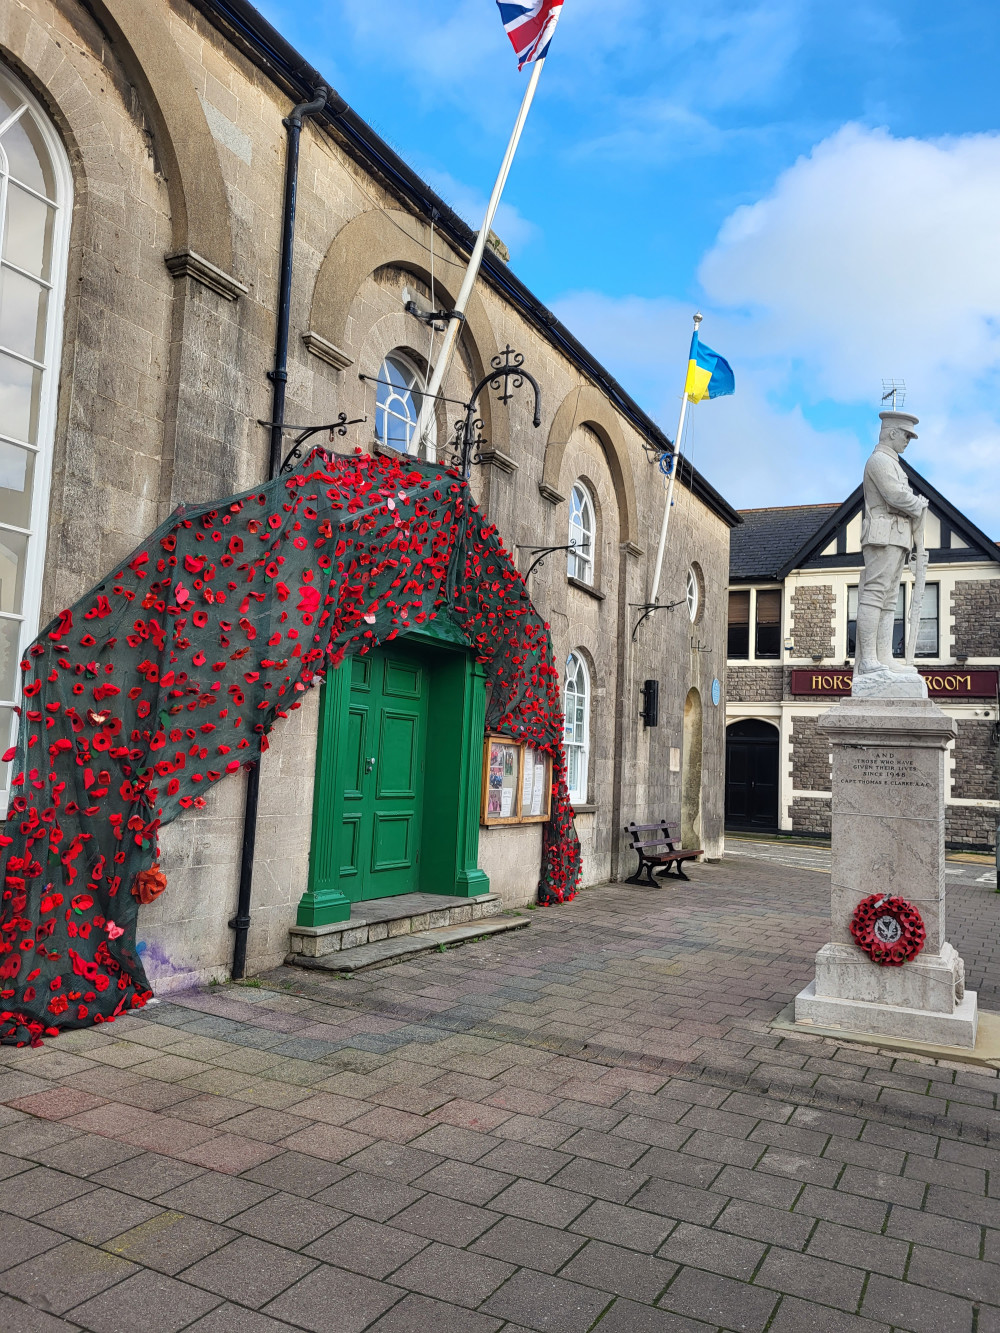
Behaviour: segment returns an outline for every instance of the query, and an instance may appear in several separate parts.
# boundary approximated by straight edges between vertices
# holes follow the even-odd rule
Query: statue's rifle
[[[915,552],[911,557],[914,579],[914,586],[911,598],[910,613],[906,644],[906,664],[914,665],[924,597],[929,556],[926,547],[924,530],[926,511],[917,519],[912,521]]]

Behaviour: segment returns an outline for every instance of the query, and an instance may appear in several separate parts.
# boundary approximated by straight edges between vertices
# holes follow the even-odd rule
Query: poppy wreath
[[[36,1045],[65,1029],[107,1022],[144,1004],[152,995],[136,945],[137,910],[167,888],[159,861],[159,829],[187,809],[201,810],[213,785],[258,760],[274,725],[300,706],[305,693],[352,654],[363,654],[446,615],[476,654],[490,689],[486,724],[551,755],[553,776],[551,817],[544,826],[539,903],[570,901],[577,892],[581,860],[566,781],[560,684],[548,632],[498,534],[472,502],[467,481],[457,473],[407,457],[336,456],[317,449],[290,475],[205,506],[181,506],[105,579],[42,631],[21,662],[24,705],[13,762],[12,797],[0,840],[4,879],[0,918],[0,1043]]]
[[[901,966],[915,957],[923,948],[926,938],[925,926],[918,909],[902,897],[873,894],[863,899],[856,907],[850,925],[851,934],[857,944],[875,962],[884,966]]]

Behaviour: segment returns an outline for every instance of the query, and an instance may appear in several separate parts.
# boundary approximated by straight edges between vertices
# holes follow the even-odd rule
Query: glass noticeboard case
[[[552,773],[550,755],[502,735],[488,734],[485,739],[481,821],[484,826],[506,825],[547,821],[550,816]]]

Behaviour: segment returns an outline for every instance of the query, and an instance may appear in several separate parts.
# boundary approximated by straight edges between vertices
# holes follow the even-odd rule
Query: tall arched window
[[[589,491],[581,481],[573,485],[570,499],[568,543],[573,549],[568,552],[567,574],[589,585],[594,583],[594,551],[596,528],[594,504]]]
[[[56,401],[72,185],[68,162],[54,129],[35,98],[7,68],[0,65],[0,747],[9,747],[19,678],[18,661],[38,629]],[[0,805],[6,806],[9,765],[0,767]]]
[[[416,428],[423,399],[423,377],[414,365],[400,352],[394,351],[386,356],[380,369],[376,400],[376,437],[384,444],[405,453],[417,453]]]
[[[571,800],[577,804],[586,803],[588,790],[590,683],[588,670],[581,653],[571,653],[567,659],[564,701],[565,726],[564,741],[567,763],[567,781]]]

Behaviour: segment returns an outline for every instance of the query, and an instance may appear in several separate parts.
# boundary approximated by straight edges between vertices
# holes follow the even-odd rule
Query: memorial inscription
[[[854,786],[886,787],[918,789],[930,789],[933,783],[921,769],[911,755],[891,750],[866,749],[847,750],[842,772],[838,775],[841,781]]]

